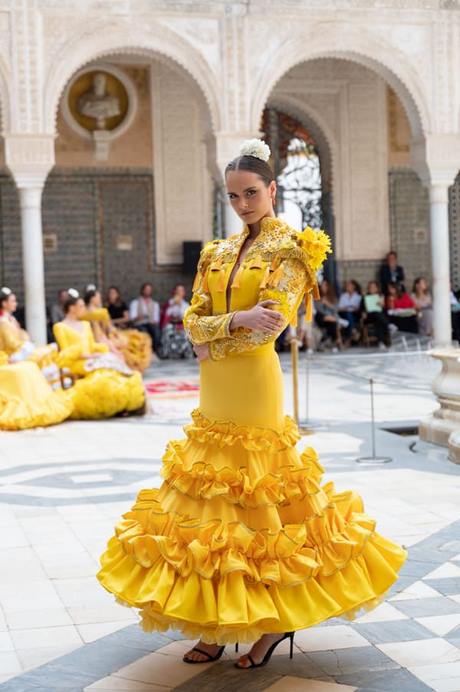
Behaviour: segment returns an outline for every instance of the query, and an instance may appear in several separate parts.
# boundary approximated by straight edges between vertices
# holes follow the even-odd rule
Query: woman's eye
[[[256,194],[256,190],[249,190],[248,192],[247,190],[247,194],[248,198],[250,196],[254,196],[252,195]]]

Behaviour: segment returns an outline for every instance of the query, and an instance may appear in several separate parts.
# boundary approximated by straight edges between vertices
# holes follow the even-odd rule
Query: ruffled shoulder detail
[[[323,230],[315,230],[310,227],[306,227],[303,232],[293,231],[285,238],[282,241],[276,252],[276,265],[286,259],[295,259],[300,261],[306,270],[313,284],[316,279],[316,274],[327,257],[328,253],[332,252],[330,238]]]
[[[330,237],[322,230],[315,230],[308,225],[303,231],[297,233],[297,244],[306,256],[306,260],[310,268],[314,271],[318,271],[326,259],[328,253],[332,252]]]

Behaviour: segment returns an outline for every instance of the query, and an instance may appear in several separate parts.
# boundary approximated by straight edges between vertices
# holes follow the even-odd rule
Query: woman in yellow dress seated
[[[7,287],[2,287],[0,291],[0,351],[6,354],[10,363],[16,363],[27,360],[37,363],[43,374],[53,389],[59,389],[61,385],[59,369],[56,364],[57,358],[57,344],[50,344],[40,347],[36,347],[25,330],[23,330],[14,316],[17,306],[16,295]]]
[[[394,581],[406,557],[405,550],[375,532],[375,522],[364,513],[362,500],[354,491],[336,492],[332,483],[320,484],[323,470],[312,447],[299,452],[295,446],[300,437],[295,421],[283,413],[283,381],[279,359],[273,343],[289,323],[295,325],[297,310],[305,294],[310,318],[312,294],[317,296],[316,275],[330,248],[326,234],[308,228],[300,234],[273,214],[276,185],[263,141],[248,142],[240,155],[227,167],[226,182],[231,204],[246,225],[241,233],[208,243],[201,252],[191,305],[183,319],[200,364],[200,403],[184,430],[187,437],[170,441],[163,456],[162,487],[141,490],[134,505],[118,523],[102,559],[98,579],[120,601],[140,609],[145,630],[180,629],[187,638],[200,637],[200,642],[183,657],[190,664],[219,659],[226,643],[255,641],[248,655],[240,657],[236,667],[247,668],[266,664],[276,644],[288,637],[292,643],[294,632],[337,616],[352,618],[359,609],[376,607]]]
[[[89,285],[86,290],[84,298],[87,310],[82,318],[90,322],[95,340],[99,343],[105,343],[111,352],[125,362],[129,368],[142,372],[150,365],[152,358],[151,340],[149,335],[132,329],[122,330],[114,326],[108,310],[102,306],[101,294],[95,286]]]
[[[72,408],[71,402],[66,400],[62,392],[53,390],[45,377],[44,372],[57,390],[60,388],[59,369],[56,364],[57,350],[49,347],[36,348],[29,338],[28,334],[22,329],[13,316],[17,306],[16,297],[9,288],[3,287],[0,291],[0,430],[17,430],[51,425],[61,422],[70,416]]]
[[[68,369],[75,383],[66,392],[73,405],[72,418],[87,419],[107,418],[122,413],[143,413],[145,409],[145,393],[141,376],[138,372],[134,372],[123,362],[111,353],[107,345],[95,342],[89,322],[83,320],[86,309],[84,301],[74,289],[70,289],[68,299],[64,305],[65,319],[53,325],[53,332],[60,349],[59,360],[61,367]]]

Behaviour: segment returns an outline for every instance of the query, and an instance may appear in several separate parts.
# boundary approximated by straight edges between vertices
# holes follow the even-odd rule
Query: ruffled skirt
[[[145,392],[141,376],[137,371],[128,376],[113,370],[103,369],[94,371],[75,381],[74,385],[64,392],[72,408],[71,419],[99,419],[108,418],[124,412],[129,413],[142,408],[145,403]]]
[[[188,637],[200,637],[208,643],[252,642],[262,634],[302,629],[336,616],[353,617],[359,609],[375,607],[395,580],[406,555],[405,550],[375,532],[375,522],[364,513],[361,498],[352,491],[337,493],[332,483],[321,485],[322,468],[312,447],[299,454],[295,446],[300,437],[294,420],[279,415],[282,387],[278,357],[266,351],[263,356],[244,358],[232,363],[233,374],[240,372],[236,385],[243,386],[253,407],[255,393],[253,387],[266,387],[266,378],[271,377],[272,393],[279,403],[260,398],[257,412],[234,410],[234,419],[210,418],[207,408],[211,402],[222,411],[228,410],[241,395],[221,388],[220,401],[214,401],[224,380],[230,382],[228,371],[222,372],[230,360],[208,363],[202,369],[201,407],[192,413],[192,422],[184,428],[187,437],[169,442],[163,458],[163,483],[159,489],[141,490],[133,507],[116,526],[115,533],[101,559],[102,567],[97,576],[103,586],[123,603],[140,609],[145,630],[177,628]],[[263,427],[255,422],[265,411],[269,425]],[[241,416],[250,417],[251,425],[241,424]]]
[[[53,392],[36,363],[28,361],[25,361],[10,365],[0,366],[0,429],[7,430],[18,430],[51,425],[59,423],[69,417],[72,411],[72,405],[62,391]]]

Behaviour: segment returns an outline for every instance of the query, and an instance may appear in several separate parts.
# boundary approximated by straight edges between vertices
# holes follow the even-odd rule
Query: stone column
[[[449,232],[448,201],[448,186],[444,183],[432,183],[429,188],[430,202],[430,226],[432,269],[433,318],[434,343],[436,347],[446,347],[451,345],[451,315],[449,295],[450,289]]]
[[[16,179],[20,200],[22,249],[24,288],[25,312],[27,330],[33,342],[39,346],[47,343],[44,267],[42,228],[42,215],[41,204],[44,179],[37,181],[26,181]]]
[[[33,342],[37,345],[45,345],[47,340],[46,327],[46,313],[41,203],[43,188],[48,174],[54,163],[54,135],[6,135],[5,140],[6,162],[16,183],[19,193],[21,217],[21,226],[26,328]]]
[[[433,392],[437,398],[439,405],[432,415],[421,421],[419,431],[421,440],[448,447],[450,436],[460,429],[460,401],[459,390],[460,374],[459,349],[452,346],[451,335],[451,316],[449,294],[450,267],[449,250],[448,189],[453,182],[458,171],[458,163],[460,155],[460,142],[457,135],[431,134],[411,145],[411,154],[413,167],[429,190],[430,204],[430,229],[432,266],[434,337],[435,348],[430,354],[441,363],[441,370],[433,383]],[[451,452],[452,459],[459,450]]]

